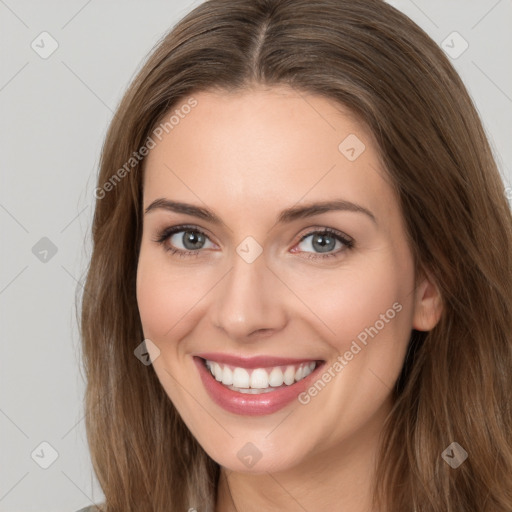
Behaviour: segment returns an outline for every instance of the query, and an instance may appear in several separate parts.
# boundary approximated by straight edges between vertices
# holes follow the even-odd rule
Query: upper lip
[[[229,354],[217,353],[200,353],[195,356],[208,360],[226,364],[237,367],[241,367],[251,369],[270,367],[277,366],[294,365],[314,361],[321,361],[320,359],[310,358],[296,359],[298,358],[287,358],[267,355],[263,355],[250,357],[242,357]]]

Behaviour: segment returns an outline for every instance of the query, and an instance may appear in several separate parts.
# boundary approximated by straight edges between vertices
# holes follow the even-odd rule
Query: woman
[[[503,186],[478,115],[460,78],[437,45],[407,17],[380,0],[209,0],[192,11],[161,41],[127,91],[112,122],[103,148],[93,228],[93,252],[83,297],[81,327],[87,380],[86,425],[94,468],[106,498],[101,511],[298,511],[508,511],[512,510],[511,313],[512,218]]]

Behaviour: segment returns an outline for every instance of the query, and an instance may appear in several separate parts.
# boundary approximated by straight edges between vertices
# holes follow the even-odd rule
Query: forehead
[[[156,144],[145,159],[144,206],[158,197],[194,202],[203,201],[212,208],[229,214],[273,210],[300,202],[342,198],[359,203],[377,213],[385,213],[396,201],[384,175],[378,152],[372,136],[349,110],[329,99],[296,91],[286,87],[272,87],[234,92],[218,91],[200,92],[192,95],[193,103],[187,97],[164,117],[164,122],[174,114],[172,125],[161,131],[160,138],[152,137]],[[194,104],[194,108],[182,108],[188,104]]]

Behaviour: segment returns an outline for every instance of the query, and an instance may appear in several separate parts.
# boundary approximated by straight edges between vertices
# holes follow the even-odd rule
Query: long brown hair
[[[287,85],[299,91],[321,95],[349,108],[373,133],[392,185],[397,190],[418,274],[428,272],[439,286],[443,303],[443,316],[431,332],[412,332],[408,353],[394,391],[394,407],[385,425],[375,481],[375,504],[381,511],[454,512],[510,512],[512,508],[512,304],[512,218],[502,182],[480,120],[463,83],[442,51],[415,23],[382,0],[211,0],[196,7],[161,40],[126,92],[114,116],[103,147],[92,230],[93,250],[83,296],[80,322],[86,378],[86,428],[94,469],[106,498],[103,510],[110,512],[183,512],[194,506],[199,512],[213,512],[220,469],[191,435],[160,384],[151,366],[142,365],[133,352],[144,338],[136,301],[136,272],[141,235],[142,179],[144,159],[130,160],[148,142],[154,128],[176,105],[207,89],[242,90],[254,84]],[[440,455],[454,441],[467,451],[469,457],[455,470]]]

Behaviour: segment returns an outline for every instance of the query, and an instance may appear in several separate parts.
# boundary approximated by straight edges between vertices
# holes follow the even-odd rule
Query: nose
[[[249,263],[235,252],[232,266],[216,288],[212,298],[211,316],[214,327],[221,330],[224,335],[238,342],[251,342],[263,337],[267,337],[280,330],[286,325],[287,319],[284,287],[274,271],[268,266],[264,253],[260,254],[255,260]]]

